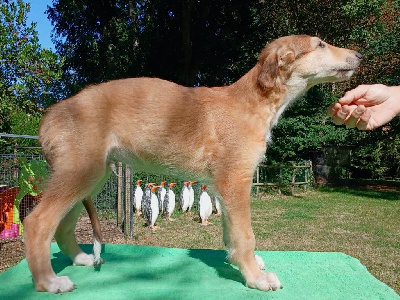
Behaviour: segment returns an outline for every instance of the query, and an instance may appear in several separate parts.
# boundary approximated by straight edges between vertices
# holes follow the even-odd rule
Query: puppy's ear
[[[293,51],[289,49],[281,49],[278,54],[279,58],[278,62],[278,66],[283,68],[286,69],[290,66],[290,65],[295,59],[295,55]]]
[[[280,70],[287,70],[291,63],[295,60],[295,56],[294,52],[286,47],[282,47],[282,48],[270,50],[267,48],[262,54],[259,61],[262,65],[262,69],[258,76],[258,82],[263,89],[267,90],[277,85],[277,80],[280,75]]]
[[[258,76],[258,82],[261,87],[265,90],[267,90],[273,87],[276,83],[276,79],[278,75],[278,59],[277,54],[274,50],[269,52],[261,54],[259,62],[261,63],[262,67],[261,71]]]

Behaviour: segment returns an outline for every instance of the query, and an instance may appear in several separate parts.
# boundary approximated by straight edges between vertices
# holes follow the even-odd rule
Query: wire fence
[[[99,194],[92,199],[101,219],[115,219],[127,237],[132,236],[133,230],[132,226],[133,214],[132,206],[133,202],[133,192],[136,181],[140,179],[144,182],[153,182],[158,183],[162,181],[173,182],[177,183],[175,190],[178,195],[182,187],[182,181],[176,178],[155,174],[150,174],[142,172],[134,172],[127,166],[120,163],[115,163],[115,169]],[[255,192],[264,192],[269,189],[277,189],[279,194],[282,192],[294,194],[299,187],[305,192],[313,183],[312,168],[311,161],[301,165],[283,165],[277,166],[259,165],[255,174],[253,186]],[[0,154],[0,231],[11,228],[13,216],[13,205],[15,197],[18,192],[18,180],[21,170],[21,163],[19,159],[23,158],[28,163],[34,161],[44,161],[44,156],[35,154],[17,154]],[[19,206],[20,222],[24,219],[40,200],[40,195],[31,198],[28,193]],[[200,185],[194,186],[195,194],[200,194]]]
[[[18,158],[25,158],[28,163],[33,160],[44,161],[44,157],[42,155],[32,154],[0,154],[0,186],[6,186],[11,188],[18,186],[18,180],[20,172],[21,166]],[[117,177],[114,173],[112,175],[104,186],[100,193],[93,199],[97,209],[104,215],[115,215],[116,210],[117,186]]]
[[[105,219],[116,219],[118,225],[126,235],[132,235],[132,229],[133,212],[131,208],[133,201],[133,192],[136,181],[140,179],[144,182],[151,182],[158,183],[162,181],[175,182],[177,183],[175,191],[179,191],[182,187],[182,183],[179,179],[172,177],[155,174],[150,174],[142,172],[133,173],[129,167],[117,162],[115,170],[105,184],[100,192],[92,199],[100,218]],[[11,229],[13,217],[13,206],[16,194],[18,193],[19,178],[21,171],[21,163],[19,159],[23,158],[28,163],[34,161],[44,161],[44,156],[35,154],[25,154],[17,153],[15,154],[0,154],[0,232]],[[27,193],[27,199],[23,200],[19,206],[19,210],[22,222],[24,217],[31,211],[40,200],[40,196],[36,198],[29,197]],[[196,192],[200,192],[198,187]]]

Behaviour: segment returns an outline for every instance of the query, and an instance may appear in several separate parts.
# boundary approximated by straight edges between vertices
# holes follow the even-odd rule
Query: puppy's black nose
[[[357,51],[355,55],[358,59],[362,59],[362,54],[358,52]]]

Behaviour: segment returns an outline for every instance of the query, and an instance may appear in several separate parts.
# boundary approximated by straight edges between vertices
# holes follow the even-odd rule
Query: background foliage
[[[62,85],[61,77],[62,73],[61,66],[63,60],[57,54],[45,49],[41,49],[35,28],[36,24],[27,24],[27,16],[30,6],[27,2],[19,1],[5,1],[0,4],[0,116],[0,132],[27,134],[37,134],[38,125],[44,108],[59,98]],[[0,146],[3,151],[10,151],[10,142],[0,138]],[[27,145],[33,142],[27,140]]]
[[[160,77],[188,86],[205,85],[209,86],[230,84],[239,78],[255,64],[259,51],[270,41],[283,35],[298,34],[316,35],[336,46],[351,48],[362,52],[364,58],[361,66],[351,82],[319,86],[314,88],[304,97],[296,102],[284,115],[273,132],[273,142],[269,147],[267,159],[270,164],[312,158],[316,151],[327,145],[354,145],[352,171],[354,176],[361,177],[399,176],[399,123],[396,119],[388,125],[371,132],[363,132],[334,125],[326,115],[326,108],[343,94],[345,90],[362,83],[382,83],[392,85],[399,85],[400,1],[323,0],[252,0],[248,1],[232,0],[219,1],[203,0],[110,0],[94,1],[54,0],[47,11],[53,25],[57,54],[39,48],[35,26],[26,24],[26,15],[30,5],[11,0],[2,5],[0,44],[7,49],[2,55],[1,79],[2,131],[10,132],[11,128],[24,127],[11,122],[14,111],[35,113],[52,102],[75,93],[86,85],[120,78],[142,76]]]

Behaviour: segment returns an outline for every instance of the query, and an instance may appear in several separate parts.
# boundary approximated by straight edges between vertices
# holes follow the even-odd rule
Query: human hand
[[[333,104],[329,107],[327,112],[328,116],[332,117],[333,122],[337,125],[345,124],[349,128],[356,127],[361,130],[372,130],[387,123],[400,113],[400,87],[390,87],[380,84],[376,84],[374,85],[361,85],[354,89],[347,92],[338,102]]]

